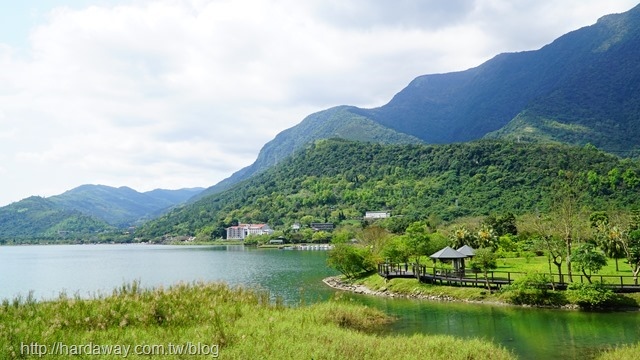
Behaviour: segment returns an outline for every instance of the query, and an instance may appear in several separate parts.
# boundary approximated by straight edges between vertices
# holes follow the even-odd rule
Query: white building
[[[266,224],[239,224],[238,226],[234,226],[227,228],[227,239],[234,240],[244,240],[247,236],[252,235],[269,235],[273,233],[273,230]]]
[[[390,213],[385,211],[367,211],[365,214],[365,220],[370,220],[388,218],[390,217]]]

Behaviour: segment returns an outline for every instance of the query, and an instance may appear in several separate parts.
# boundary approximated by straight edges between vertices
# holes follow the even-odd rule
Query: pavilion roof
[[[471,257],[475,255],[475,249],[467,245],[463,245],[465,246],[460,247],[457,251],[467,256],[467,257]]]
[[[430,254],[430,258],[435,259],[458,259],[464,258],[468,257],[463,253],[459,252],[448,246],[431,255]]]

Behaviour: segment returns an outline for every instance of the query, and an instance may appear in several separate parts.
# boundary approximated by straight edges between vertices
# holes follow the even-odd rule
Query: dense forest
[[[389,210],[392,215],[417,220],[434,215],[446,222],[464,216],[481,216],[510,212],[517,214],[548,212],[555,188],[571,174],[575,180],[572,184],[581,195],[580,205],[588,210],[633,209],[639,201],[640,165],[637,161],[619,158],[599,151],[594,146],[576,147],[553,144],[531,144],[485,140],[468,143],[444,145],[384,145],[333,139],[317,141],[277,166],[238,184],[228,191],[207,197],[187,206],[176,209],[140,228],[136,234],[139,238],[150,239],[170,235],[197,235],[207,238],[223,237],[225,227],[237,222],[265,222],[276,228],[287,229],[292,223],[328,222],[339,223],[345,220],[360,220],[367,210]]]

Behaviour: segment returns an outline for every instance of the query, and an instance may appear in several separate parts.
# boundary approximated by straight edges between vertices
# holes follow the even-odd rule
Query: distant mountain
[[[52,202],[68,209],[72,209],[104,221],[112,225],[121,227],[133,224],[142,219],[146,219],[160,215],[166,209],[184,202],[200,192],[201,188],[175,190],[165,190],[159,189],[148,192],[142,193],[127,187],[116,188],[102,185],[83,185],[59,195],[48,198]]]
[[[31,197],[0,208],[0,241],[14,240],[21,241],[35,240],[86,239],[95,234],[135,225],[160,215],[171,208],[186,201],[204,189],[200,188],[173,190],[157,189],[149,192],[141,193],[127,187],[116,188],[102,185],[83,185],[59,195],[47,198]]]
[[[574,174],[574,186],[580,195],[580,206],[592,210],[629,209],[640,201],[640,162],[621,159],[589,147],[574,147],[560,144],[520,143],[484,140],[474,142],[442,145],[383,145],[332,139],[317,141],[276,166],[238,184],[231,190],[205,197],[198,201],[173,210],[159,218],[144,224],[136,233],[138,237],[150,239],[171,235],[197,236],[202,239],[224,236],[224,228],[236,222],[267,223],[278,230],[287,230],[293,223],[328,222],[340,223],[344,219],[359,220],[367,210],[388,210],[400,221],[415,221],[432,215],[448,221],[462,216],[485,216],[490,214],[512,212],[517,215],[539,211],[544,213],[551,207],[555,187],[567,179],[563,172]]]
[[[255,163],[202,193],[201,197],[228,189],[238,182],[262,171],[289,156],[311,141],[331,137],[386,143],[414,143],[418,140],[428,143],[439,144],[469,141],[485,137],[512,139],[516,141],[556,142],[580,145],[590,143],[606,151],[629,157],[640,156],[640,30],[640,5],[625,13],[604,16],[595,24],[569,33],[538,50],[501,54],[477,67],[459,72],[419,76],[385,105],[371,110],[348,106],[341,106],[310,115],[298,125],[284,131],[263,147]]]
[[[49,239],[60,239],[82,237],[114,229],[105,222],[84,214],[79,211],[64,208],[52,201],[41,197],[30,197],[0,208],[0,243],[9,240],[17,241]]]

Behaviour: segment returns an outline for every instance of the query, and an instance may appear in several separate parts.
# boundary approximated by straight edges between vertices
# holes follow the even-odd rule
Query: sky
[[[0,0],[0,207],[33,195],[49,197],[84,184],[128,186],[140,191],[162,188],[209,187],[255,161],[261,147],[282,131],[299,123],[307,115],[342,103],[367,108],[382,106],[417,76],[463,70],[474,67],[500,53],[539,49],[567,32],[593,24],[603,15],[627,11],[636,5],[635,1],[619,0],[393,0],[96,0]]]

